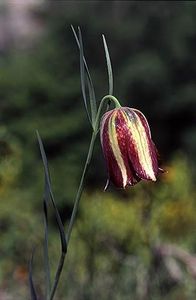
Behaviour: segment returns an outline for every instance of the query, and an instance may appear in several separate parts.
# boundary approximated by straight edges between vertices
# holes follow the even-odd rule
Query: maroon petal
[[[110,112],[106,113],[103,117],[101,123],[101,141],[104,154],[107,165],[109,175],[109,179],[118,187],[124,188],[128,185],[133,185],[137,183],[140,179],[136,175],[133,168],[130,163],[129,157],[126,144],[127,126],[126,127],[124,112],[120,109],[115,109]]]
[[[149,126],[146,119],[142,113],[136,110],[129,108],[123,108],[126,114],[127,122],[127,135],[126,139],[129,158],[138,177],[144,179],[156,181],[156,177],[158,172],[158,166],[156,149],[152,140],[151,137]]]
[[[106,113],[101,120],[101,129],[100,131],[102,148],[107,166],[109,180],[111,180],[117,187],[124,188],[128,185],[133,185],[142,179],[152,180],[155,181],[159,170],[158,163],[158,156],[156,148],[151,138],[151,132],[147,121],[144,115],[140,111],[126,107],[122,108],[116,108]]]
[[[118,142],[119,147],[120,151],[124,164],[126,168],[127,176],[127,185],[135,185],[139,180],[140,182],[140,178],[136,175],[132,165],[129,159],[129,155],[128,153],[126,137],[127,133],[127,125],[125,121],[124,111],[120,109],[119,108],[115,121],[116,131]]]
[[[101,137],[101,142],[104,155],[108,171],[108,175],[109,179],[110,180],[118,187],[120,188],[123,187],[123,182],[121,170],[120,170],[117,162],[113,153],[112,147],[111,146],[109,137],[108,124],[111,116],[114,111],[114,110],[111,111],[106,113],[103,117],[101,123],[100,135]]]

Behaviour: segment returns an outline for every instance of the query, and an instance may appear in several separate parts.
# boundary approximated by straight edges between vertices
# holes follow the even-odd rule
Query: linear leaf
[[[80,60],[83,59],[83,62],[86,74],[86,79],[89,91],[90,99],[91,114],[92,122],[90,123],[94,123],[97,111],[97,106],[96,101],[95,92],[92,80],[87,63],[85,58],[84,55],[81,31],[79,27],[78,29],[79,33],[79,39],[78,37],[75,30],[73,26],[71,25],[72,30],[77,44],[80,52]],[[86,99],[85,107],[87,107],[87,101]],[[88,109],[87,112],[88,114]],[[81,64],[81,61],[80,62]],[[86,94],[85,95],[86,97]]]
[[[109,90],[109,95],[113,95],[113,75],[111,63],[109,52],[107,45],[106,40],[104,35],[102,35],[104,47],[106,59],[107,65],[108,74]]]
[[[67,249],[66,236],[65,238],[64,226],[63,226],[61,218],[56,205],[55,202],[54,197],[52,192],[50,176],[49,171],[47,159],[42,141],[38,131],[37,132],[37,136],[40,150],[43,163],[44,167],[44,172],[46,180],[47,187],[49,191],[50,195],[50,196],[55,213],[55,215],[58,227],[61,240],[61,244],[62,252],[65,253],[66,253]]]
[[[92,119],[93,129],[94,127],[95,121],[97,110],[96,105],[95,107],[93,103],[97,103],[95,102],[91,99],[95,99],[95,95],[93,89],[91,88],[91,84],[87,76],[87,83],[89,94],[90,101],[91,111]]]
[[[90,121],[91,124],[92,122],[88,109],[87,99],[86,90],[86,76],[85,72],[84,63],[83,56],[84,58],[83,51],[83,47],[82,40],[80,40],[80,70],[81,86],[82,92],[85,105],[86,110],[88,115],[88,117]]]
[[[51,183],[48,165],[47,159],[42,141],[38,131],[37,132],[37,136],[42,159],[44,167],[45,181],[50,197],[55,213],[55,215],[59,231],[61,242],[61,255],[57,268],[55,275],[54,282],[49,296],[49,300],[52,300],[54,296],[59,280],[63,266],[64,262],[65,255],[67,251],[67,244],[64,229],[61,218],[56,205],[55,202],[54,197],[52,192]]]
[[[33,251],[30,259],[29,266],[29,280],[30,290],[31,296],[31,300],[36,300],[38,299],[37,296],[33,280],[32,267],[33,264],[34,250]]]
[[[91,115],[93,126],[95,121],[97,111],[97,107],[96,102],[94,88],[93,86],[91,77],[88,68],[87,64],[86,63],[87,68],[86,69],[88,70],[87,73],[87,77],[89,93],[90,99]],[[80,45],[80,49],[81,57],[83,61],[83,66],[84,64],[84,54],[83,47],[82,36],[80,27],[78,27],[79,41]]]
[[[84,58],[83,51],[83,46],[81,45],[80,44],[77,37],[75,30],[71,24],[71,27],[73,31],[76,41],[78,41],[79,45],[80,57],[80,71],[81,85],[82,93],[85,106],[85,107],[87,114],[88,117],[91,124],[92,124],[92,123],[88,107],[86,93],[85,78],[84,61],[83,56]]]
[[[46,292],[45,290],[46,295],[46,299],[50,298],[49,297],[51,285],[51,281],[50,268],[49,262],[48,245],[48,206],[50,198],[50,192],[48,187],[46,175],[45,177],[44,194],[43,201],[44,219],[44,260],[45,278],[45,282]]]
[[[92,81],[91,74],[90,76],[89,68],[88,68],[86,60],[84,56],[83,57],[84,64],[86,71],[86,72],[90,82],[91,82],[91,83],[93,87]],[[75,30],[73,26],[71,25],[72,30],[77,44],[80,51],[80,43]]]

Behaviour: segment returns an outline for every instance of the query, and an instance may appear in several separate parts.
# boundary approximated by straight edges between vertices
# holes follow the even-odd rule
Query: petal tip
[[[157,180],[156,176],[154,175],[152,175],[150,179],[154,182],[158,181]]]
[[[111,180],[107,179],[104,189],[104,193],[106,191],[109,185],[110,181]]]

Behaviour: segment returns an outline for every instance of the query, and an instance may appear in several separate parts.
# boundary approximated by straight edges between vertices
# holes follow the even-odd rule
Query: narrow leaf
[[[84,59],[83,50],[83,46],[80,45],[77,35],[73,26],[71,25],[72,30],[74,34],[74,36],[78,45],[80,53],[80,71],[81,85],[82,93],[85,106],[86,111],[90,122],[92,125],[92,123],[88,107],[87,102],[86,92],[85,81],[85,77],[84,64],[85,66]]]
[[[91,108],[91,112],[92,120],[93,127],[94,129],[95,120],[97,112],[97,110],[96,106],[95,107],[93,103],[95,103],[95,105],[96,105],[96,101],[94,102],[95,97],[94,90],[93,90],[90,82],[88,76],[87,78],[87,83],[89,94],[90,104]]]
[[[73,26],[71,25],[72,30],[77,44],[80,52],[80,60],[82,59],[84,65],[86,77],[85,76],[87,83],[89,92],[90,100],[91,114],[92,122],[90,123],[94,123],[97,111],[97,107],[95,93],[93,84],[91,76],[89,70],[86,60],[84,56],[83,46],[81,32],[80,28],[78,28],[79,34],[79,39],[78,37],[75,30]],[[87,101],[86,99],[85,105],[88,114],[89,116]],[[81,64],[81,61],[80,62]],[[86,97],[86,94],[85,95]]]
[[[111,63],[110,57],[107,45],[106,40],[104,35],[102,35],[104,47],[106,59],[107,65],[108,74],[109,90],[109,95],[113,95],[113,75]]]
[[[86,60],[84,56],[83,55],[83,59],[85,68],[87,75],[87,76],[89,79],[89,80],[91,83],[92,85],[92,80],[90,75],[89,68],[88,68]],[[80,43],[75,30],[73,26],[71,25],[72,30],[77,44],[80,51]]]
[[[63,226],[61,218],[56,205],[55,202],[54,197],[52,192],[50,176],[49,171],[47,159],[42,141],[38,131],[37,132],[37,136],[40,150],[43,163],[44,167],[44,171],[46,180],[46,184],[50,194],[50,196],[55,213],[55,215],[59,231],[61,242],[61,246],[63,254],[64,253],[66,253],[67,249],[66,236],[65,238],[64,226]]]
[[[33,280],[32,267],[33,264],[34,250],[33,251],[30,259],[29,266],[29,280],[30,290],[31,296],[31,300],[36,300],[38,299],[37,296]]]
[[[87,64],[86,63],[87,68],[86,69],[88,70],[87,75],[87,79],[89,92],[90,100],[91,114],[92,122],[93,126],[95,121],[97,110],[95,95],[94,88],[92,82],[92,81],[88,68]],[[83,61],[83,67],[84,65],[84,56],[83,47],[82,36],[81,31],[79,26],[78,29],[79,36],[80,50],[80,54],[81,58]],[[88,75],[89,73],[89,77]]]
[[[49,262],[48,243],[48,206],[50,198],[50,192],[48,188],[47,179],[45,175],[45,179],[44,194],[43,201],[44,219],[44,263],[45,275],[46,299],[48,299],[50,293],[51,283],[50,267]]]
[[[83,56],[84,58],[83,50],[83,46],[82,39],[80,39],[80,71],[81,85],[82,93],[85,105],[85,106],[87,113],[90,123],[92,122],[88,109],[87,99],[86,92],[86,76],[85,72],[84,63]]]

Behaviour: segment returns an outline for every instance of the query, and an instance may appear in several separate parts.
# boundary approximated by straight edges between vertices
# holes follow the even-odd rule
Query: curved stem
[[[76,196],[72,213],[70,221],[67,232],[66,241],[67,239],[67,247],[69,242],[72,230],[75,219],[79,204],[80,199],[82,194],[83,188],[84,179],[87,171],[87,169],[90,163],[94,146],[95,138],[96,140],[96,134],[94,130],[93,132],[90,144],[88,153],[86,161],[81,178],[78,190]]]
[[[63,267],[66,253],[64,252],[62,252],[61,255],[58,266],[54,281],[54,282],[50,295],[49,300],[52,300],[54,296],[56,289],[57,288],[60,277]]]
[[[121,106],[118,100],[114,96],[110,95],[107,95],[103,97],[100,103],[97,113],[95,121],[94,132],[95,130],[96,134],[99,128],[99,124],[101,111],[103,107],[104,103],[110,100],[112,100],[114,102],[115,108],[120,108]]]
[[[88,153],[85,165],[83,171],[79,186],[74,203],[74,207],[72,213],[70,221],[68,228],[67,235],[67,248],[69,242],[73,226],[78,208],[80,199],[82,194],[85,176],[92,157],[92,154],[94,147],[95,140],[98,132],[99,126],[100,116],[103,105],[106,101],[112,100],[114,103],[116,108],[120,108],[121,106],[119,102],[114,96],[110,95],[105,95],[107,96],[103,97],[100,103],[96,116],[94,129],[92,135]]]
[[[104,102],[106,100],[112,100],[114,103],[116,108],[120,108],[121,106],[119,102],[116,97],[115,97],[111,95],[107,95],[103,97],[101,101],[102,102],[103,101]],[[101,102],[100,105],[101,107]]]
[[[120,108],[121,106],[119,102],[114,96],[110,95],[105,95],[107,96],[103,97],[100,103],[97,113],[95,121],[95,125],[93,130],[89,147],[88,153],[84,167],[79,186],[75,199],[73,209],[66,236],[67,248],[69,243],[69,242],[74,223],[76,216],[79,204],[83,190],[85,176],[86,176],[89,165],[91,161],[93,151],[96,138],[99,128],[100,117],[103,106],[105,102],[110,100],[114,102],[116,108]],[[60,277],[63,267],[66,253],[62,252],[59,262],[57,271],[52,289],[49,300],[52,300],[54,296]]]

